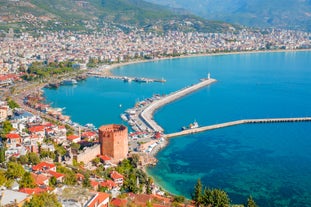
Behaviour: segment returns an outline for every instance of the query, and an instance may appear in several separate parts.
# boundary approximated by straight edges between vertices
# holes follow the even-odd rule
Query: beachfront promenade
[[[227,127],[244,124],[248,124],[265,123],[269,123],[288,122],[302,122],[311,121],[311,117],[301,117],[297,118],[277,118],[257,119],[250,119],[240,120],[218,124],[201,127],[197,128],[184,130],[179,132],[168,134],[166,134],[166,138],[171,138],[179,136],[181,136],[189,134],[197,133],[210,130]]]
[[[161,107],[182,97],[193,92],[213,83],[216,82],[216,79],[209,78],[205,79],[204,79],[200,82],[191,86],[172,93],[158,100],[153,102],[147,107],[139,114],[139,118],[152,130],[155,131],[162,132],[164,131],[162,127],[160,126],[154,121],[153,116],[154,112]]]

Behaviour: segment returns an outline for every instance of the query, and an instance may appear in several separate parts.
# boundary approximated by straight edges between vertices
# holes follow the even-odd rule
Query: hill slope
[[[147,1],[176,8],[181,8],[186,9],[199,16],[209,19],[215,19],[233,23],[237,23],[249,26],[270,27],[276,27],[292,29],[299,29],[311,31],[311,0],[224,0],[220,1],[216,0],[147,0]]]
[[[185,31],[219,32],[227,30],[232,25],[220,22],[210,21],[187,14],[176,13],[162,6],[157,5],[140,0],[87,0],[89,1],[70,0],[0,0],[0,28],[5,29],[11,27],[22,30],[35,30],[39,29],[46,30],[96,30],[100,28],[105,24],[112,24],[117,25],[122,28],[137,27],[144,27],[147,29],[154,29],[160,31],[164,31],[170,29],[177,29]]]

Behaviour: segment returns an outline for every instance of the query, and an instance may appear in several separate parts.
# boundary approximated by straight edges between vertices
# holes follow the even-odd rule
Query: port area
[[[162,133],[164,132],[163,128],[156,123],[153,119],[153,115],[156,110],[171,102],[172,102],[189,94],[211,84],[217,81],[215,79],[207,78],[209,79],[203,79],[198,83],[177,91],[163,96],[157,94],[149,98],[137,103],[134,107],[125,111],[125,113],[121,114],[121,118],[125,121],[131,126],[134,131],[139,132],[143,132],[156,133],[154,132]]]
[[[155,111],[163,106],[211,84],[217,81],[216,79],[208,78],[207,79],[203,79],[198,83],[182,89],[171,93],[167,95],[160,95],[156,94],[151,97],[137,103],[136,103],[134,107],[125,111],[121,116],[122,120],[127,122],[129,126],[130,125],[134,132],[129,134],[129,146],[131,151],[143,152],[149,155],[153,155],[167,144],[167,140],[162,127],[157,124],[153,119],[153,115]]]
[[[162,78],[163,79],[158,79],[142,77],[135,77],[119,76],[115,76],[110,74],[104,73],[97,71],[91,71],[93,72],[88,72],[87,75],[90,76],[101,78],[112,79],[116,79],[121,80],[125,82],[131,82],[144,83],[148,83],[157,82],[162,83],[166,82],[166,80]]]

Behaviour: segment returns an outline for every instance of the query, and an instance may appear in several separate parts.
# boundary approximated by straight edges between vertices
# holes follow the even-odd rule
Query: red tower
[[[113,160],[118,161],[122,160],[126,158],[127,158],[128,150],[128,130],[126,126],[122,125],[110,124],[112,125],[105,125],[100,127],[99,129],[99,133],[100,151],[101,155],[105,155],[110,156]]]

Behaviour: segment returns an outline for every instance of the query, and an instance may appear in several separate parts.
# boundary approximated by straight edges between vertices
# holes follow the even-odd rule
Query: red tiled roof
[[[31,139],[35,139],[39,138],[39,136],[35,134],[34,134],[30,136]]]
[[[9,133],[11,134],[7,134],[6,137],[8,139],[17,139],[21,138],[19,134],[15,133]]]
[[[32,167],[32,170],[35,171],[45,171],[55,167],[55,164],[51,163],[44,162],[40,162],[40,163]]]
[[[95,132],[87,131],[88,132],[84,132],[82,133],[82,137],[92,137],[96,135],[96,133]]]
[[[91,207],[100,206],[101,204],[102,203],[103,203],[107,198],[109,203],[109,197],[110,195],[106,193],[101,192],[97,192],[95,197],[91,203],[87,205],[89,206],[87,207]]]
[[[125,199],[115,198],[114,197],[110,203],[112,206],[117,207],[123,207],[127,206],[127,200]]]
[[[71,141],[72,141],[79,138],[79,136],[75,135],[71,135],[67,136],[67,139]]]
[[[44,185],[47,180],[48,180],[50,179],[46,176],[42,174],[39,174],[31,173],[32,177],[34,178],[35,182],[38,186],[43,185]]]
[[[107,180],[100,183],[100,184],[102,187],[106,187],[110,189],[112,189],[112,188],[117,186],[117,184],[111,180]]]
[[[48,172],[48,173],[57,179],[65,176],[65,174],[59,173],[51,170],[49,171]]]
[[[152,201],[153,202],[153,206],[158,207],[171,206],[171,199],[169,198],[164,197],[159,195],[155,195],[141,194],[128,193],[129,198],[138,206],[146,206],[146,204],[148,201]]]
[[[23,188],[18,191],[21,192],[31,195],[32,194],[40,194],[40,193],[52,190],[52,189],[51,187],[43,188],[35,187],[37,188]]]
[[[76,177],[78,180],[83,180],[84,179],[84,175],[80,173],[78,173],[77,172]]]
[[[90,180],[90,183],[92,187],[95,187],[99,185],[99,182],[98,182],[94,180]]]
[[[29,131],[32,133],[39,132],[43,132],[45,130],[45,126],[37,125],[39,126],[34,126],[29,128]]]
[[[122,175],[119,173],[115,171],[112,171],[110,175],[111,178],[115,180],[116,179],[121,179],[122,178],[123,180],[123,175]]]
[[[108,161],[112,159],[106,155],[99,155],[99,158],[103,160],[104,161]]]

